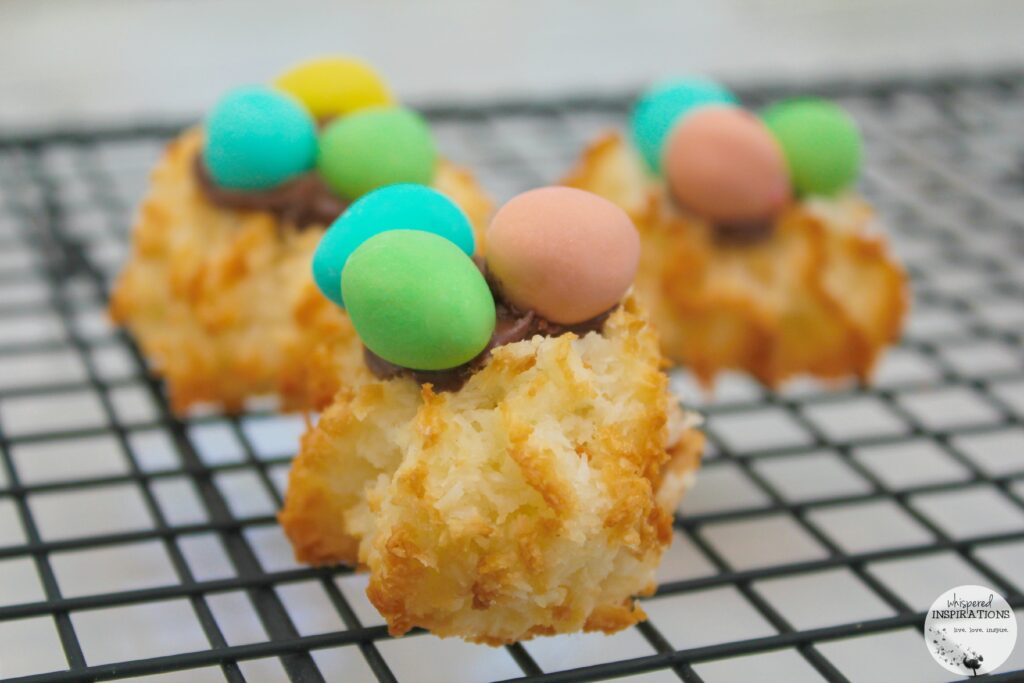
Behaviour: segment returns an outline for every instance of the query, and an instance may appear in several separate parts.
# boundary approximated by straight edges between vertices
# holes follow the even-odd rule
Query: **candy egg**
[[[737,102],[736,97],[726,89],[713,81],[697,78],[689,78],[663,82],[648,89],[636,102],[630,120],[632,136],[634,143],[651,170],[660,174],[663,147],[672,128],[681,117],[702,106],[717,104],[732,104]]]
[[[790,196],[789,179],[782,150],[765,125],[753,115],[734,107],[714,106],[703,108],[686,117],[673,131],[667,144],[663,162],[670,191],[682,206],[710,220],[720,223],[737,223],[770,219],[786,205]]]
[[[636,228],[623,210],[601,197],[581,190],[564,187],[547,187],[529,191],[514,197],[495,214],[487,233],[487,264],[504,297],[517,308],[534,311],[551,321],[563,324],[579,323],[603,313],[618,303],[631,284],[637,269],[640,245]]]
[[[435,234],[411,230],[391,230],[371,237],[355,250],[342,273],[342,289],[352,323],[366,347],[385,360],[400,366],[417,370],[440,370],[455,367],[472,359],[488,345],[495,326],[496,315],[493,297],[483,276],[471,259],[452,242]]]
[[[318,169],[332,189],[344,198],[353,199],[379,187],[400,183],[429,184],[433,177],[437,161],[436,145],[426,123],[416,112],[400,107],[376,107],[365,109],[336,120],[321,133]]]
[[[274,86],[298,98],[315,118],[322,119],[347,114],[366,107],[392,104],[392,97],[382,78],[367,63],[348,57],[334,56],[315,59],[301,63],[276,79]]]
[[[832,195],[854,184],[859,174],[862,146],[860,135],[853,119],[838,106],[825,100],[806,98],[783,101],[768,108],[763,114],[763,119],[782,147],[795,189],[802,194]]]
[[[206,117],[203,162],[213,181],[222,187],[239,190],[258,190],[270,188],[310,169],[315,165],[317,153],[316,124],[303,107],[291,96],[263,87],[245,87],[231,91],[218,102]]]
[[[465,214],[455,203],[439,192],[423,185],[399,184],[381,188],[365,195],[350,206],[337,218],[324,235],[315,251],[312,264],[314,279],[323,294],[340,306],[344,306],[341,285],[341,274],[349,257],[364,242],[380,232],[397,229],[418,230],[436,234],[451,241],[465,254],[471,256],[475,249],[475,240],[471,224]]]

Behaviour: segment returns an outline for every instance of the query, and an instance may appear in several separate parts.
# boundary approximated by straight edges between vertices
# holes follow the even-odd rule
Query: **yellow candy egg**
[[[361,60],[345,57],[325,57],[307,61],[298,65],[282,75],[274,83],[275,87],[288,93],[299,99],[316,119],[323,119],[343,115],[367,107],[392,104],[393,99],[387,86],[375,70]]]

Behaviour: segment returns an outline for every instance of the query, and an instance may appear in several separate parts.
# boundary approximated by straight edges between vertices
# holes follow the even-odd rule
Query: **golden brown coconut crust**
[[[419,625],[437,634],[497,645],[541,635],[583,630],[617,631],[646,618],[633,597],[653,592],[655,568],[671,539],[672,512],[698,467],[703,439],[669,393],[655,334],[630,300],[608,320],[602,335],[539,337],[497,348],[486,365],[457,392],[438,394],[405,378],[344,387],[304,440],[292,469],[286,503],[279,518],[301,561],[316,564],[349,563],[370,571],[368,595],[397,636]]]
[[[327,226],[310,226],[300,230],[282,224],[269,212],[225,209],[211,204],[201,192],[195,179],[193,162],[202,142],[200,130],[192,129],[172,142],[152,175],[151,188],[140,209],[134,230],[133,252],[112,293],[110,316],[133,332],[156,372],[166,378],[173,408],[180,413],[195,403],[213,402],[230,411],[239,411],[248,397],[278,392],[286,409],[319,409],[329,402],[340,384],[364,372],[359,342],[346,315],[319,293],[309,271],[312,255]],[[463,207],[480,235],[492,205],[470,173],[442,161],[433,185]]]
[[[889,254],[883,237],[869,229],[873,213],[865,202],[854,196],[827,202],[819,200],[794,204],[778,218],[771,238],[751,244],[724,244],[715,240],[709,224],[674,208],[662,185],[645,174],[639,159],[618,134],[608,134],[591,146],[564,184],[595,192],[613,201],[629,213],[642,235],[642,258],[636,284],[661,335],[665,355],[690,368],[707,387],[724,368],[745,370],[770,387],[793,375],[808,374],[831,380],[851,376],[866,380],[883,349],[898,338],[909,299],[905,273]]]

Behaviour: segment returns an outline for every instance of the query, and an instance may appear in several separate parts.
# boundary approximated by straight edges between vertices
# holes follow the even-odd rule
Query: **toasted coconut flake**
[[[419,625],[437,634],[497,645],[541,635],[584,630],[617,631],[646,618],[633,597],[653,590],[655,569],[671,538],[672,513],[699,464],[703,438],[669,392],[655,335],[631,299],[610,317],[602,334],[538,337],[497,348],[489,362],[458,391],[438,394],[407,379],[372,380],[340,393],[307,436],[293,467],[281,522],[300,560],[320,565],[341,562],[363,566],[370,571],[368,595],[397,636]]]
[[[193,164],[202,142],[200,130],[189,130],[171,143],[152,175],[151,188],[140,209],[133,234],[133,252],[113,291],[110,309],[112,318],[132,331],[158,374],[166,378],[174,410],[181,412],[198,403],[212,402],[229,411],[239,411],[248,397],[278,392],[286,409],[319,409],[328,404],[339,387],[365,373],[359,341],[346,315],[318,292],[311,278],[311,257],[327,226],[310,226],[301,230],[281,226],[269,212],[229,210],[210,204],[198,189]],[[433,184],[465,210],[480,236],[490,210],[491,203],[468,172],[443,161]]]
[[[873,226],[873,212],[865,201],[856,196],[794,204],[777,219],[773,236],[758,243],[738,246],[718,244],[708,223],[674,209],[661,184],[645,174],[640,161],[619,135],[611,133],[594,142],[564,182],[568,185],[595,192],[620,205],[631,216],[641,233],[642,253],[636,289],[649,307],[667,357],[690,368],[707,387],[723,369],[745,370],[770,387],[790,377],[807,374],[826,379],[856,378],[867,380],[882,351],[899,337],[909,298],[906,274],[890,255],[884,238]]]

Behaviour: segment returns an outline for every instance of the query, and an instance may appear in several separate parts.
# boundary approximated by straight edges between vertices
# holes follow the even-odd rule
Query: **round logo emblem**
[[[924,633],[927,646],[935,661],[954,674],[969,676],[993,672],[1006,661],[1015,646],[1017,635],[1016,617],[1004,598],[990,588],[976,585],[962,585],[943,593],[932,605],[926,617]]]

